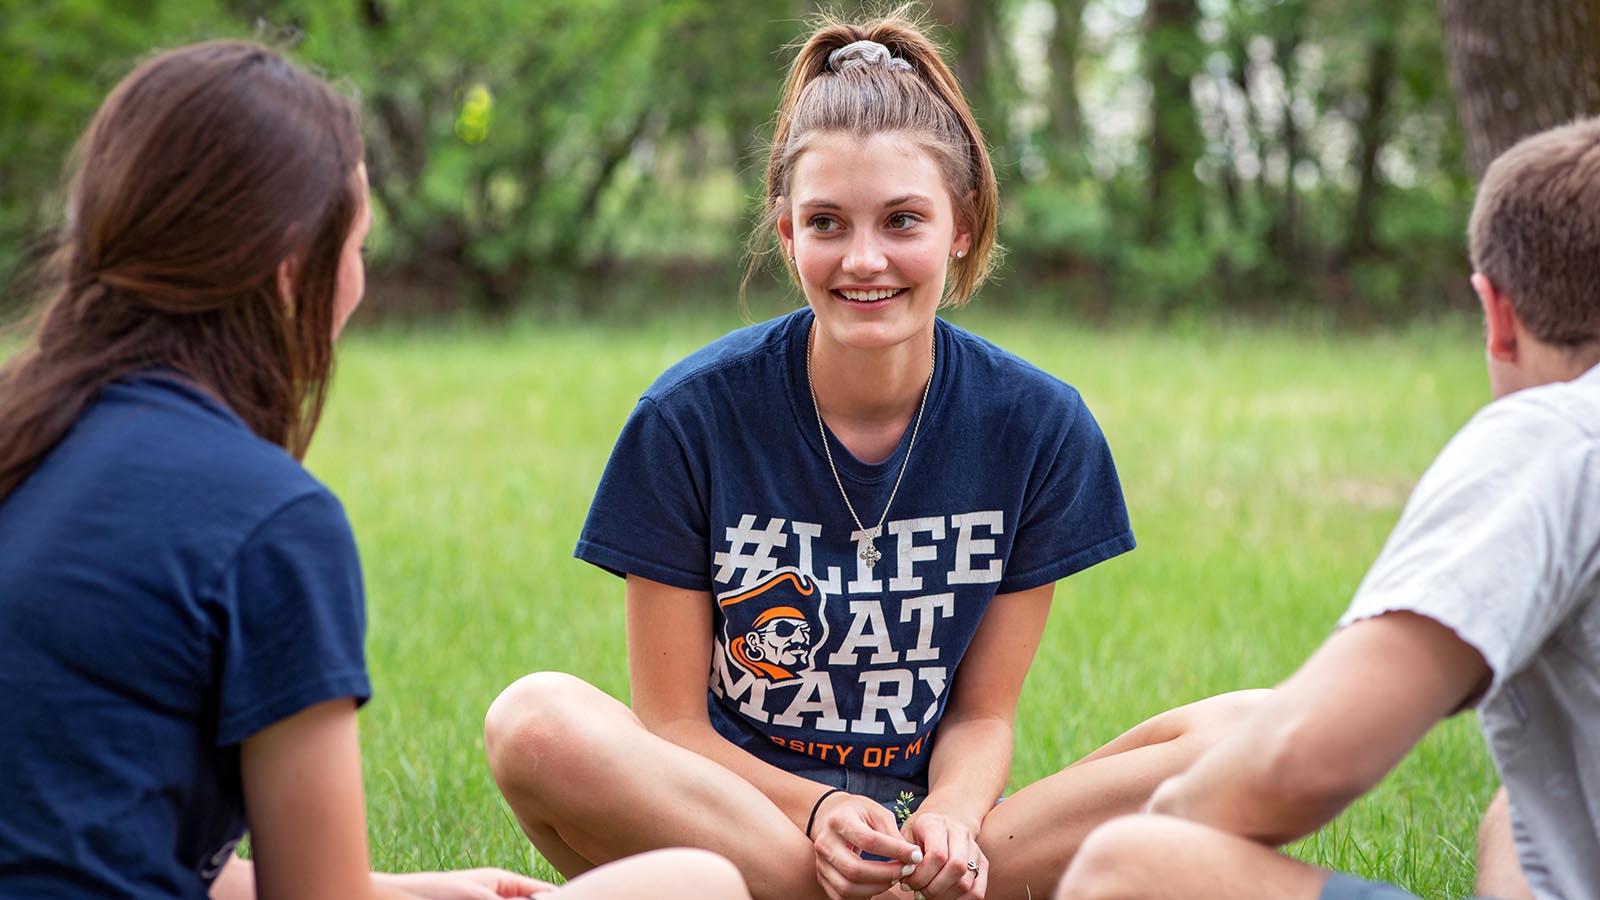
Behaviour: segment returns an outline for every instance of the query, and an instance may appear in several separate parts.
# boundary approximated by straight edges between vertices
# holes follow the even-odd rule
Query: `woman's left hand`
[[[928,900],[983,900],[988,885],[988,861],[977,841],[978,823],[966,821],[959,817],[932,811],[917,813],[905,823],[902,832],[907,839],[922,848],[924,858],[912,874],[903,878],[901,882]],[[969,861],[977,866],[975,872]]]
[[[499,900],[537,896],[556,890],[554,885],[504,870],[492,868],[479,868],[468,870],[374,875],[375,879],[386,886],[398,889],[424,900]]]

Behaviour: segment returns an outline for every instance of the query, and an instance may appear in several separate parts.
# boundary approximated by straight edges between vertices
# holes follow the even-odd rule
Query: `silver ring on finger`
[[[980,868],[978,862],[974,859],[969,859],[966,863],[966,868],[968,872],[974,875],[978,875]]]

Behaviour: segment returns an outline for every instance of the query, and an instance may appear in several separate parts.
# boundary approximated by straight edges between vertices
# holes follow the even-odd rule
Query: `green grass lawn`
[[[1022,698],[1012,787],[1043,777],[1162,709],[1224,690],[1271,685],[1288,674],[1327,634],[1398,515],[1411,486],[1448,437],[1488,398],[1475,324],[1465,321],[1380,336],[1334,336],[1249,327],[1087,330],[1068,321],[971,311],[952,318],[1078,386],[1101,422],[1117,458],[1140,549],[1062,583],[1048,631]],[[619,697],[627,697],[621,582],[570,557],[594,485],[636,396],[663,367],[740,322],[733,311],[631,325],[533,325],[410,333],[383,329],[355,333],[343,343],[337,383],[309,464],[346,502],[362,547],[369,589],[370,659],[378,696],[362,715],[374,862],[390,870],[500,864],[554,878],[517,829],[486,771],[480,729],[483,710],[503,686],[532,669],[570,670]],[[1441,727],[1378,790],[1295,851],[1308,860],[1399,883],[1428,897],[1469,894],[1476,821],[1495,784],[1474,720],[1466,715]]]

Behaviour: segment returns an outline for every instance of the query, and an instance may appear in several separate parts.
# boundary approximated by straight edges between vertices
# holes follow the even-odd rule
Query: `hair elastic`
[[[912,65],[904,59],[893,56],[885,45],[872,40],[860,40],[836,49],[829,54],[828,61],[829,66],[833,71],[841,73],[861,66],[876,65],[892,70],[914,71]]]
[[[813,826],[818,812],[823,801],[833,794],[843,792],[842,788],[833,788],[821,794],[814,804],[812,808],[806,825],[805,832],[807,838],[810,839]]]

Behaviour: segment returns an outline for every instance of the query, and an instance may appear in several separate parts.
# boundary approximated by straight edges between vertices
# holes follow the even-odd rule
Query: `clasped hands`
[[[818,880],[831,900],[873,897],[895,886],[929,900],[983,900],[988,882],[988,862],[976,840],[977,824],[934,811],[919,811],[898,829],[893,815],[880,804],[864,796],[839,792],[823,799],[812,830]],[[862,859],[862,853],[883,857],[886,861]]]

